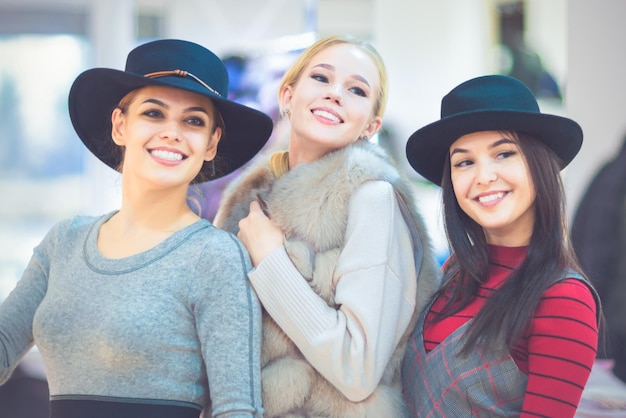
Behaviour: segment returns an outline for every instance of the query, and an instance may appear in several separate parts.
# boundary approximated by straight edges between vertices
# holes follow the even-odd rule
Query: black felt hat
[[[129,53],[124,71],[107,68],[94,68],[81,73],[74,82],[69,92],[69,114],[75,130],[82,141],[92,153],[107,165],[117,170],[121,162],[121,153],[113,151],[116,146],[111,139],[111,113],[125,95],[135,89],[146,86],[170,86],[210,97],[224,120],[225,128],[218,146],[216,158],[221,169],[214,175],[208,175],[213,179],[226,175],[242,166],[255,156],[268,140],[273,128],[273,123],[270,117],[261,112],[228,99],[228,73],[222,61],[214,53],[202,46],[192,42],[172,39],[154,41],[138,46]],[[205,164],[201,170],[210,170],[210,166]]]
[[[416,171],[431,182],[440,185],[442,180],[444,164],[451,144],[465,134],[482,131],[507,131],[526,132],[552,149],[562,161],[564,167],[569,164],[581,148],[583,137],[582,129],[576,121],[560,116],[541,113],[536,99],[529,88],[520,81],[512,77],[500,75],[486,75],[469,80],[454,88],[442,99],[441,110],[441,119],[423,127],[412,134],[406,143],[406,154],[409,162]]]

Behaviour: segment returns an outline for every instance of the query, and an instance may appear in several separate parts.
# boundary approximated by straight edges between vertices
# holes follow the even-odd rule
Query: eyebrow
[[[151,103],[168,109],[171,107],[162,101],[154,98],[149,98],[142,102],[143,103]],[[204,113],[208,115],[209,115],[208,111],[204,108],[200,106],[195,106],[184,109],[184,112],[194,112],[196,111]]]
[[[489,145],[489,148],[492,149],[504,144],[516,144],[516,142],[508,138],[502,138]],[[457,153],[465,153],[470,152],[466,149],[462,148],[456,148],[450,153],[450,157]]]
[[[351,76],[351,77],[365,84],[369,87],[370,87],[370,85],[368,81],[363,77],[357,74],[355,74]],[[312,68],[321,67],[330,70],[335,70],[335,67],[332,65],[324,63],[321,63],[316,65]]]

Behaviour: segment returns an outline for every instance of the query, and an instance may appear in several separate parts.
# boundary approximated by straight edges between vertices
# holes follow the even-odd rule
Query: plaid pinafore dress
[[[469,356],[461,357],[462,339],[468,326],[469,322],[458,328],[428,354],[424,349],[423,330],[424,322],[430,307],[429,305],[421,314],[413,335],[408,344],[402,371],[403,388],[405,397],[413,417],[425,418],[436,417],[518,417],[523,403],[528,376],[521,372],[505,347],[489,347],[488,351],[477,346]],[[588,283],[583,277],[570,270],[565,277],[578,279]]]

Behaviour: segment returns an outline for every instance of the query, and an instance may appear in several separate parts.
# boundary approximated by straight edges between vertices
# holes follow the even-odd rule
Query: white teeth
[[[162,150],[153,150],[152,149],[151,154],[157,157],[165,160],[176,161],[182,160],[183,156],[181,154],[173,152]]]
[[[318,115],[339,123],[340,121],[341,120],[331,113],[323,110],[315,110],[312,112],[316,115]]]
[[[498,193],[492,194],[486,196],[482,196],[478,198],[478,201],[482,203],[486,203],[489,202],[502,198],[504,195],[503,191]]]

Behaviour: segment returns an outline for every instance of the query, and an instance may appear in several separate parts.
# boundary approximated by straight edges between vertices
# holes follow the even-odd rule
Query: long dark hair
[[[506,282],[489,298],[469,326],[463,352],[467,353],[473,345],[505,344],[510,349],[521,338],[545,290],[568,268],[583,274],[571,245],[566,225],[565,196],[560,174],[561,162],[554,152],[541,142],[524,133],[507,132],[517,141],[527,164],[536,193],[534,205],[535,220],[526,258],[510,275]],[[489,263],[487,242],[482,227],[462,211],[455,197],[450,174],[450,162],[447,158],[442,185],[442,194],[446,232],[453,255],[444,268],[444,275],[448,279],[441,291],[449,291],[451,296],[441,311],[435,315],[435,322],[459,311],[469,304],[488,274]]]

